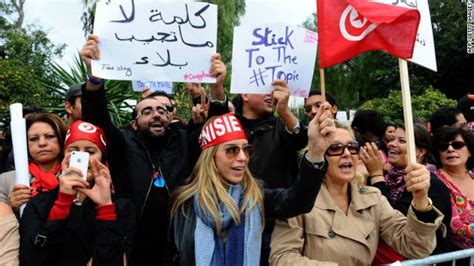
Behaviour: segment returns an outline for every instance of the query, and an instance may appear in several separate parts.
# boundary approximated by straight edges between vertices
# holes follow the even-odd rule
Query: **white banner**
[[[433,34],[431,21],[431,17],[429,7],[428,0],[374,0],[377,2],[399,6],[401,7],[417,9],[420,14],[420,23],[418,29],[414,50],[412,58],[407,60],[409,61],[427,68],[434,71],[437,71],[437,67]]]
[[[272,81],[277,79],[281,79],[286,81],[290,90],[291,95],[296,96],[306,97],[309,93],[311,85],[317,50],[317,34],[313,32],[297,26],[293,26],[277,24],[270,24],[258,26],[242,26],[234,28],[232,66],[231,93],[250,93],[263,94],[270,93]]]
[[[96,11],[94,33],[99,36],[100,60],[92,61],[92,75],[106,79],[127,80],[149,80],[214,83],[215,79],[209,73],[211,55],[216,52],[217,28],[217,5],[196,2],[184,3],[159,2],[131,0],[98,1]]]
[[[412,62],[427,68],[436,72],[437,70],[437,66],[434,41],[428,0],[412,0],[417,4],[417,8],[420,13],[420,22],[414,49],[413,57],[407,61]]]

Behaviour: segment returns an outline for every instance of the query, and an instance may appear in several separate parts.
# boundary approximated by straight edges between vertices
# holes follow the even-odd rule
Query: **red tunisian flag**
[[[345,61],[361,53],[371,50],[383,50],[399,58],[407,59],[412,57],[415,42],[420,18],[419,12],[415,9],[392,5],[390,0],[317,0],[317,10],[318,20],[320,68],[325,68]]]

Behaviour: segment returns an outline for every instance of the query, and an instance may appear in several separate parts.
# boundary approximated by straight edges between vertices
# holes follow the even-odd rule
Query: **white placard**
[[[432,27],[431,21],[431,17],[429,7],[428,0],[374,0],[378,2],[408,8],[418,9],[420,16],[420,23],[418,29],[413,55],[411,59],[407,60],[411,62],[422,66],[434,71],[437,71],[437,67],[435,49]]]
[[[434,41],[428,0],[416,0],[417,7],[421,17],[414,49],[413,57],[407,61],[412,62],[427,68],[436,72],[437,70],[437,66]]]
[[[150,80],[212,83],[216,81],[209,73],[211,55],[216,52],[217,28],[217,6],[212,4],[195,2],[184,3],[141,1],[133,0],[98,1],[94,26],[94,34],[99,36],[100,61],[92,61],[92,75],[106,79],[127,80]]]
[[[232,66],[231,93],[250,93],[263,94],[270,93],[272,81],[276,79],[282,79],[286,81],[290,90],[291,95],[304,97],[308,96],[311,85],[316,57],[317,47],[317,34],[306,29],[296,26],[276,24],[266,24],[268,25],[234,27]]]
[[[158,91],[163,91],[167,93],[172,93],[172,82],[168,82],[150,81],[132,81],[133,90],[141,92],[142,91],[146,88],[150,89],[151,92]]]

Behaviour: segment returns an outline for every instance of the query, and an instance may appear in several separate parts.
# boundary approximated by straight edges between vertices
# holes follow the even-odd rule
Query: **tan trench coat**
[[[15,185],[16,172],[14,170],[12,171],[6,172],[1,174],[0,177],[0,201],[10,205],[9,199],[8,196],[12,190]],[[30,178],[31,180],[31,175]]]
[[[270,265],[368,265],[372,262],[378,245],[379,237],[405,257],[410,258],[418,258],[428,256],[436,246],[435,232],[442,222],[443,214],[436,209],[438,216],[434,223],[425,223],[418,221],[411,207],[406,217],[398,211],[393,209],[387,200],[376,187],[364,187],[360,188],[354,183],[350,183],[351,202],[346,216],[335,204],[325,184],[323,184],[311,212],[291,219],[277,221],[272,235],[270,261]]]

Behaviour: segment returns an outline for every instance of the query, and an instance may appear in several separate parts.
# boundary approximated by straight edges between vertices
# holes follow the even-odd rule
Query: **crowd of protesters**
[[[306,122],[300,121],[288,106],[289,90],[284,81],[274,80],[271,94],[239,94],[230,101],[222,87],[228,71],[219,54],[212,55],[210,72],[217,82],[209,85],[209,96],[199,83],[184,84],[193,101],[190,122],[176,117],[176,100],[168,93],[144,91],[133,111],[130,123],[122,129],[113,124],[108,114],[105,81],[91,74],[91,60],[100,59],[99,37],[91,34],[81,52],[81,58],[89,70],[86,82],[71,86],[64,99],[67,122],[41,108],[25,108],[30,181],[30,186],[16,184],[10,136],[1,129],[0,194],[0,265],[311,265],[319,262],[346,265],[382,264],[474,247],[474,95],[467,94],[459,102],[458,107],[443,107],[433,113],[426,123],[417,120],[414,124],[416,164],[407,162],[407,136],[404,125],[387,123],[382,115],[372,110],[358,110],[351,125],[344,125],[337,120],[338,103],[335,97],[326,92],[324,98],[319,90],[311,91],[305,102]],[[73,151],[90,153],[89,168],[87,174],[68,165]]]

